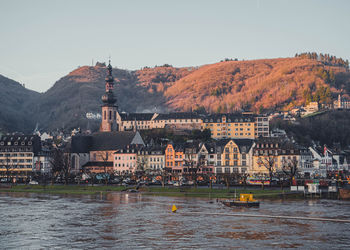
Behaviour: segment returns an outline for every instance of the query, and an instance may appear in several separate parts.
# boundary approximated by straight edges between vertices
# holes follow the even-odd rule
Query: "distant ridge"
[[[325,103],[330,103],[341,90],[346,97],[350,92],[350,74],[348,68],[343,65],[335,65],[318,60],[307,54],[302,54],[292,58],[286,58],[240,61],[228,60],[199,67],[174,68],[170,64],[151,68],[147,67],[134,71],[113,69],[113,74],[116,82],[115,91],[120,111],[135,112],[155,112],[203,110],[210,112],[231,112],[239,110],[251,110],[257,112],[264,110],[281,109],[286,109],[315,100]],[[0,75],[0,131],[13,131],[20,130],[28,133],[33,130],[37,121],[41,130],[52,130],[64,128],[68,130],[74,127],[85,128],[89,125],[93,129],[97,129],[98,121],[88,121],[85,116],[87,112],[100,113],[100,98],[104,91],[104,79],[106,75],[106,69],[104,64],[98,63],[96,67],[88,66],[79,67],[57,81],[49,90],[42,94],[26,89],[18,83]]]

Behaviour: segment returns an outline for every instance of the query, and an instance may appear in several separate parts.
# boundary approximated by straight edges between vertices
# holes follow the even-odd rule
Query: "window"
[[[104,111],[104,120],[106,120],[106,111]]]

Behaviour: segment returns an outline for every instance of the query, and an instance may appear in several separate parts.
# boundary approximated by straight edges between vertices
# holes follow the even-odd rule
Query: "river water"
[[[214,200],[210,203],[208,199],[147,196],[142,194],[110,193],[105,195],[87,196],[72,196],[41,194],[0,193],[0,249],[111,249],[222,249],[243,248],[256,249],[287,248],[350,249],[350,224],[343,223],[259,218],[236,217],[217,215],[194,215],[186,212],[196,211],[222,213],[247,213],[277,215],[322,217],[350,219],[350,202],[334,200],[266,200],[262,201],[260,208],[231,208],[225,207]],[[171,207],[174,203],[178,208],[178,213],[171,213]]]

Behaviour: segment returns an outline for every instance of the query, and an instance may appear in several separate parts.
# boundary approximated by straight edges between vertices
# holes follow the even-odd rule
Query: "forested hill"
[[[319,143],[319,146],[323,147],[325,145],[332,147],[338,143],[342,148],[349,148],[350,144],[350,110],[336,110],[321,113],[310,117],[300,118],[294,123],[288,121],[284,121],[280,119],[276,119],[271,122],[271,127],[276,128],[283,129],[299,143],[302,145],[311,145],[312,142]]]
[[[35,121],[28,116],[28,112],[30,109],[27,104],[32,101],[36,101],[40,94],[34,91],[27,89],[19,83],[15,81],[0,75],[0,131],[26,131],[28,127],[33,128],[35,125]]]
[[[344,93],[350,93],[350,74],[347,67],[338,65],[325,65],[323,62],[298,56],[294,58],[268,59],[262,60],[240,61],[227,61],[204,66],[183,78],[177,81],[165,91],[168,107],[178,110],[188,110],[195,107],[204,107],[207,111],[216,112],[230,112],[237,109],[251,110],[256,111],[274,109],[288,109],[294,106],[304,104],[313,100],[325,103],[331,103],[332,99],[343,89]]]
[[[240,61],[227,59],[221,62],[197,67],[176,68],[169,65],[158,66],[153,68],[147,67],[134,71],[125,70],[114,68],[113,73],[116,82],[115,93],[120,111],[137,112],[155,112],[200,110],[210,112],[230,112],[238,110],[250,110],[258,112],[276,109],[288,109],[294,106],[305,104],[313,100],[330,104],[341,90],[346,97],[350,90],[350,75],[347,62],[334,57],[309,53],[297,55],[293,58],[286,58]],[[19,84],[8,90],[9,79],[0,81],[0,88],[8,92],[1,92],[1,121],[0,125],[4,131],[13,131],[17,130],[32,131],[37,122],[42,130],[51,130],[59,128],[87,127],[88,123],[86,116],[86,112],[99,113],[101,104],[100,98],[104,91],[104,79],[106,75],[106,69],[105,64],[99,63],[95,66],[87,66],[79,67],[60,79],[46,92],[42,94],[27,90]],[[98,121],[94,122],[90,121],[91,129],[97,129]]]

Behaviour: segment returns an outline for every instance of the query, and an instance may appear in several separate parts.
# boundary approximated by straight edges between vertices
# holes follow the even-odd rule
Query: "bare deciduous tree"
[[[269,176],[270,184],[271,187],[273,175],[276,170],[275,159],[274,157],[270,156],[264,156],[266,157],[259,156],[257,162],[260,167],[264,167],[268,172]]]
[[[107,167],[108,167],[108,163],[109,157],[108,152],[99,152],[98,155],[98,157],[102,160],[103,164],[103,170],[104,176],[103,176],[105,184],[106,186],[108,183],[108,177],[109,175]]]
[[[299,167],[298,160],[295,158],[291,158],[293,159],[284,159],[282,162],[283,166],[282,167],[283,172],[288,176],[290,181],[290,185],[292,185],[293,178],[297,175],[298,171],[298,165]]]
[[[52,158],[50,162],[52,166],[52,180],[51,185],[56,180],[59,175],[61,177],[60,178],[64,180],[65,184],[68,184],[71,168],[71,161],[69,153],[66,153],[61,149],[56,148],[53,152]]]

